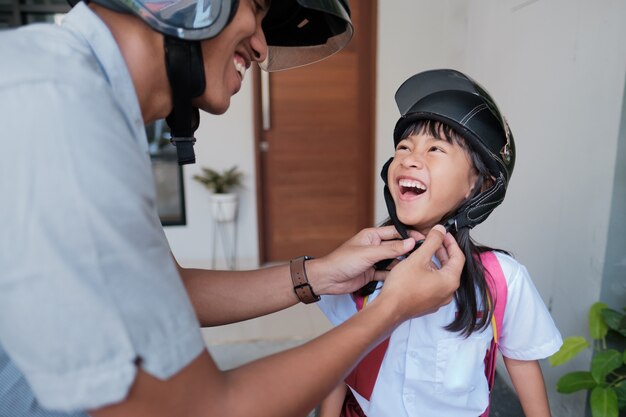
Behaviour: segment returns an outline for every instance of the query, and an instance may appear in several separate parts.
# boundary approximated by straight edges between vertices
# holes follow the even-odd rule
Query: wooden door
[[[374,138],[376,0],[351,0],[352,18],[355,29],[353,39],[345,49],[324,61],[301,68],[269,74],[269,128],[263,127],[260,73],[255,74],[255,116],[257,151],[257,162],[260,257],[262,262],[281,261],[302,255],[321,256],[331,251],[362,228],[371,226],[373,220]]]

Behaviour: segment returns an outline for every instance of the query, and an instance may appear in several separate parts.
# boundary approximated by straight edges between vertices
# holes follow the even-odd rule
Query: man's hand
[[[431,312],[450,302],[454,293],[460,284],[460,277],[465,261],[465,257],[452,236],[443,227],[438,225],[433,228],[420,248],[395,266],[389,274],[380,296],[375,300],[381,302],[387,302],[396,309],[400,320],[404,320]],[[442,265],[439,270],[433,263],[432,258],[435,253]]]
[[[394,258],[405,254],[415,246],[415,238],[402,239],[393,226],[375,228],[369,228],[361,231],[330,254],[318,259],[307,261],[306,267],[309,280],[316,294],[341,294],[354,292],[372,280],[384,280],[387,275],[387,271],[375,271],[373,265],[380,260]]]

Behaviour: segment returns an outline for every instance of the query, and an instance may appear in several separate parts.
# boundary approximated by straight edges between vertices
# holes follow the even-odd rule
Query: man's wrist
[[[306,262],[306,269],[308,280],[315,294],[320,295],[332,294],[336,293],[331,290],[330,272],[333,269],[329,269],[327,255],[319,258],[313,258],[307,261]]]
[[[320,300],[320,296],[316,294],[308,278],[306,266],[307,261],[311,260],[312,258],[308,256],[300,256],[302,257],[295,258],[290,261],[290,273],[295,294],[301,302],[308,304],[316,302]]]

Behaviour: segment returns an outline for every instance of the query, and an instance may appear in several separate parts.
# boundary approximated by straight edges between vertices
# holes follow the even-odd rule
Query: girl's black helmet
[[[503,201],[515,162],[515,146],[513,137],[506,120],[501,114],[495,102],[486,90],[471,78],[457,71],[449,69],[441,69],[419,73],[406,80],[396,92],[395,99],[401,115],[394,128],[394,146],[402,139],[402,135],[408,127],[417,121],[425,119],[439,121],[451,127],[466,140],[469,147],[477,152],[486,165],[494,180],[493,186],[467,200],[449,219],[442,219],[447,229],[457,230],[465,227],[471,228],[485,220],[494,209]],[[394,204],[387,186],[387,172],[391,160],[384,165],[381,175],[385,184],[385,198],[391,219],[401,234],[406,235],[406,226],[402,225],[397,218]]]

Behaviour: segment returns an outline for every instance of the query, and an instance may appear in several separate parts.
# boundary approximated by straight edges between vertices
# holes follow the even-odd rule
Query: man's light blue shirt
[[[204,349],[197,319],[178,275],[155,209],[155,191],[141,112],[127,66],[108,28],[90,9],[80,2],[66,17],[62,26],[34,25],[0,33],[0,117],[3,123],[0,138],[0,217],[3,221],[0,249],[0,417],[37,416],[59,416],[122,401],[135,378],[137,366],[162,380],[180,371]]]

